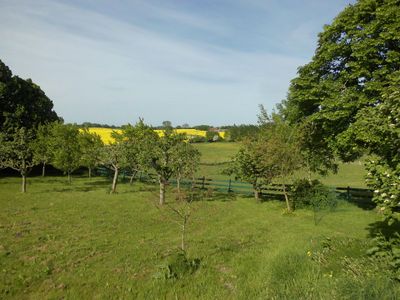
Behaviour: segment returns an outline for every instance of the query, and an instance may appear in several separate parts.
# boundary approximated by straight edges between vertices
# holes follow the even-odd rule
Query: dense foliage
[[[12,131],[16,128],[34,128],[41,124],[60,120],[53,108],[53,103],[45,94],[38,85],[37,85],[30,79],[25,80],[15,75],[13,76],[9,68],[0,60],[0,131]]]
[[[256,125],[248,124],[250,125],[242,124],[240,125],[226,126],[220,127],[225,130],[226,130],[227,138],[230,141],[241,141],[248,138],[251,138],[256,137],[259,131],[259,127]]]
[[[312,128],[307,136],[318,143],[309,143],[307,148],[326,157],[326,162],[331,163],[335,153],[344,161],[353,160],[366,152],[377,157],[368,164],[369,173],[367,182],[375,191],[375,200],[384,216],[384,220],[389,226],[399,220],[400,201],[398,190],[400,183],[399,171],[400,167],[400,13],[400,2],[396,0],[361,0],[349,6],[337,16],[331,25],[326,26],[319,36],[318,47],[311,62],[299,69],[297,78],[292,81],[287,99],[281,107],[281,111],[289,122]],[[400,239],[398,238],[395,250],[400,248]]]
[[[34,140],[34,136],[32,131],[23,127],[15,129],[13,132],[7,132],[9,133],[0,132],[0,168],[10,168],[19,172],[22,178],[22,186],[21,190],[24,194],[26,191],[26,178],[28,174],[32,168],[36,163],[34,155],[34,149],[33,144]]]

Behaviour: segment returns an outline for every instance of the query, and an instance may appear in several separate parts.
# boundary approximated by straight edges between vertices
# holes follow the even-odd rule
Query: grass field
[[[400,285],[391,280],[383,264],[364,255],[370,246],[368,234],[380,217],[374,210],[364,210],[346,202],[340,202],[336,210],[319,212],[316,216],[311,210],[298,210],[292,215],[284,214],[284,203],[277,201],[257,203],[251,198],[224,194],[209,195],[193,203],[193,215],[189,223],[187,239],[187,258],[200,263],[189,273],[176,257],[180,243],[180,229],[169,209],[156,207],[158,187],[136,182],[132,185],[125,183],[118,185],[118,194],[109,195],[110,183],[106,178],[74,178],[72,185],[67,185],[64,177],[29,178],[28,194],[19,193],[19,178],[0,178],[0,299],[7,299],[264,299],[395,299],[400,297]],[[198,146],[205,155],[204,162],[211,163],[223,161],[221,155],[216,155],[216,148],[225,153],[234,153],[235,144],[203,144]],[[170,190],[166,200],[173,206],[175,199]],[[174,269],[177,278],[165,279]]]
[[[227,167],[227,162],[236,154],[240,147],[240,143],[201,143],[195,145],[202,154],[201,163],[198,174],[200,176],[205,176],[209,178],[220,180],[220,179],[224,180],[229,179],[229,176],[222,174],[222,170]],[[351,163],[339,163],[339,169],[337,174],[330,174],[326,177],[322,177],[318,175],[314,175],[314,177],[321,180],[325,184],[330,186],[359,187],[366,187],[364,179],[366,172],[363,164],[363,160],[359,160]],[[305,176],[304,172],[300,172],[294,176],[299,177]]]

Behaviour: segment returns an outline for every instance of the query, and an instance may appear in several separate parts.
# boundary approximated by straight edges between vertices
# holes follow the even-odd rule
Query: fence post
[[[228,193],[232,192],[231,187],[231,177],[229,180],[228,191]]]
[[[347,190],[347,200],[350,201],[350,188],[348,185]]]

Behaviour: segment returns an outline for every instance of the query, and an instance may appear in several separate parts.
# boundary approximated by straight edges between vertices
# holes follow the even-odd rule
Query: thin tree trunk
[[[46,162],[43,162],[42,169],[42,177],[46,176],[45,175]]]
[[[130,185],[132,185],[135,177],[137,173],[137,171],[133,171],[131,176],[130,177]]]
[[[254,195],[256,200],[259,201],[260,201],[260,194],[256,184],[253,184]]]
[[[184,216],[184,220],[182,225],[181,242],[181,247],[182,251],[185,251],[185,240],[186,228],[187,218],[188,220],[187,216]]]
[[[117,182],[118,178],[119,169],[117,168],[115,168],[114,171],[114,175],[112,184],[112,188],[110,193],[115,193],[116,191]]]
[[[88,176],[90,180],[91,178],[92,169],[90,165],[88,168]]]
[[[162,178],[159,179],[160,187],[160,196],[159,203],[160,205],[164,205],[165,201],[165,197],[166,181]]]
[[[181,176],[177,176],[177,191],[179,195],[181,191],[180,188]]]
[[[24,193],[26,192],[26,174],[24,173],[22,173],[22,181],[21,192]]]
[[[310,184],[312,181],[312,174],[310,164],[310,159],[308,159],[307,162],[308,176],[308,180]]]
[[[71,176],[71,172],[69,171],[67,172],[68,176],[67,174],[68,178],[68,182],[70,185],[72,181]]]
[[[286,189],[286,185],[284,184],[281,186],[283,187],[283,191],[287,207],[288,212],[292,212],[292,208],[289,201],[288,195]]]

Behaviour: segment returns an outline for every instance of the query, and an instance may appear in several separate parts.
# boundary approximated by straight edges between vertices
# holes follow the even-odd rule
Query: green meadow
[[[224,180],[229,179],[229,176],[222,174],[223,169],[227,167],[227,164],[240,148],[240,143],[234,142],[230,143],[203,143],[195,144],[196,148],[200,151],[202,155],[198,176],[203,176],[218,180]],[[364,179],[366,172],[363,164],[364,160],[363,159],[348,163],[343,163],[339,162],[338,172],[335,174],[329,174],[324,178],[314,173],[313,177],[320,180],[325,184],[330,186],[357,187],[365,188],[366,187]],[[300,171],[295,174],[293,178],[300,178],[306,176],[305,172]]]
[[[110,181],[102,177],[91,178],[74,177],[71,186],[64,177],[29,177],[27,194],[19,193],[20,178],[8,177],[0,179],[0,299],[243,299],[395,299],[400,297],[400,289],[379,262],[370,258],[365,254],[370,245],[369,234],[380,217],[374,210],[365,210],[341,200],[334,210],[314,212],[307,209],[299,209],[293,214],[285,214],[284,203],[272,200],[257,204],[253,198],[226,194],[199,194],[197,200],[192,203],[192,214],[187,228],[186,255],[191,267],[179,261],[180,227],[174,215],[167,207],[157,208],[158,186],[136,182],[132,186],[128,182],[120,183],[117,194],[109,195]],[[215,167],[205,176],[217,175],[223,161],[237,150],[238,144],[218,143],[198,145],[204,156],[202,168]],[[357,164],[343,165],[339,174],[325,181],[334,184],[349,182],[362,183],[361,168]],[[167,202],[173,205],[176,195],[171,187],[167,195]]]

